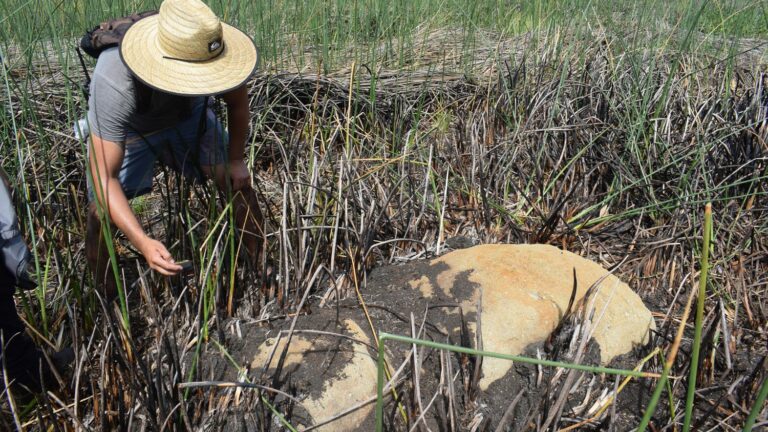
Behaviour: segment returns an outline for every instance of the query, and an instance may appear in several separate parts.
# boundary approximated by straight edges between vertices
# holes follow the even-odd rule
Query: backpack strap
[[[78,55],[81,66],[83,70],[85,79],[83,85],[81,86],[81,90],[86,100],[89,98],[90,93],[90,89],[91,79],[82,54],[80,47],[76,47],[76,51]]]

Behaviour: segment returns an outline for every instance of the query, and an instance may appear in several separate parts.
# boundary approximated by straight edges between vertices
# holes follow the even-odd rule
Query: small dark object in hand
[[[185,273],[193,270],[193,265],[192,261],[188,260],[184,260],[176,263],[182,267],[181,271]]]

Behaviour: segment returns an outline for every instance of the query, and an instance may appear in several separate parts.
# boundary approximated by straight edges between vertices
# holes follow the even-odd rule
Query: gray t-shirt
[[[140,98],[136,98],[137,86],[134,78],[121,59],[118,48],[112,48],[101,52],[91,80],[88,116],[88,120],[91,131],[97,136],[105,140],[124,143],[128,132],[149,133],[173,126],[189,116],[197,106],[205,101],[203,97],[187,97],[168,94],[160,91],[143,91]]]

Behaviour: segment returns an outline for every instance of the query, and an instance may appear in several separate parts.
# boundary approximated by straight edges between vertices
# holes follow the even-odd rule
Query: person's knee
[[[88,204],[87,212],[86,227],[86,233],[88,237],[97,234],[101,231],[101,221],[98,213],[98,209],[95,203],[92,202]]]
[[[107,209],[97,202],[93,201],[94,202],[89,202],[87,209],[87,229],[91,230],[98,229],[98,233],[101,231],[101,227],[105,220],[110,226],[114,226],[109,218],[109,216],[107,213]]]
[[[98,221],[98,210],[96,202],[95,201],[93,202],[89,202],[87,208],[87,215],[89,219],[93,218],[95,217]]]
[[[256,192],[251,185],[246,185],[235,191],[232,192],[233,197],[236,206],[250,209],[253,214],[260,214],[260,210],[258,205],[258,201]]]
[[[103,236],[102,227],[102,220],[98,206],[95,202],[90,202],[87,210],[86,231],[86,237],[85,242],[86,256],[88,260],[94,262],[98,260],[102,253]]]
[[[254,196],[255,192],[255,191],[251,185],[246,185],[235,191],[235,193],[239,193],[241,195],[246,199],[250,199],[253,194]]]

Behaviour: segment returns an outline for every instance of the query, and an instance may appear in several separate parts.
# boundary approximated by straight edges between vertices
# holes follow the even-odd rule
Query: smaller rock
[[[292,380],[305,381],[309,383],[310,392],[302,402],[301,406],[310,417],[303,427],[307,427],[337,416],[343,412],[358,405],[376,395],[377,371],[376,358],[369,354],[367,346],[371,344],[370,339],[353,320],[343,320],[345,335],[353,340],[337,336],[313,334],[295,334],[290,343],[284,364],[284,373],[290,372]],[[363,430],[363,422],[370,417],[374,404],[368,404],[317,429],[317,431],[337,431],[342,432]],[[263,343],[258,349],[251,363],[251,368],[255,370],[263,368],[275,347],[275,337]],[[269,365],[269,369],[274,369],[285,346],[285,337],[281,339]]]

